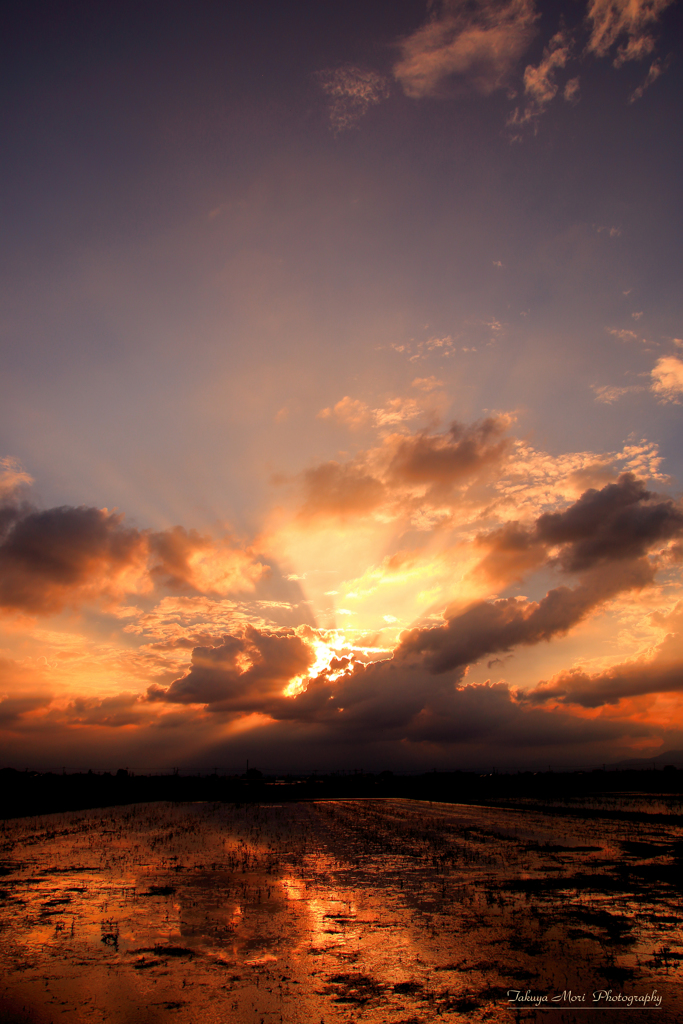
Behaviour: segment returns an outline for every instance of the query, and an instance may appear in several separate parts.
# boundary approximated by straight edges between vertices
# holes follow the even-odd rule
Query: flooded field
[[[681,891],[683,832],[679,818],[627,821],[611,816],[588,818],[516,808],[493,808],[388,800],[342,800],[279,805],[149,804],[8,821],[1,828],[0,1018],[4,1024],[72,1022],[234,1024],[419,1024],[441,1020],[657,1021],[668,1024],[683,1020]]]

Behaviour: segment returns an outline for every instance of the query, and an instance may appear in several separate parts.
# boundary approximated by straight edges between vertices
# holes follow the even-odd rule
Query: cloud
[[[570,103],[577,103],[580,97],[580,78],[577,76],[567,81],[563,91],[563,98]]]
[[[661,356],[650,373],[651,383],[647,385],[631,385],[625,386],[601,385],[590,385],[596,396],[596,401],[611,404],[627,394],[650,390],[662,403],[671,402],[678,403],[683,392],[683,361],[676,356]],[[637,335],[629,330],[608,329],[609,332],[624,341],[637,339]],[[643,314],[633,314],[638,317]]]
[[[10,457],[0,458],[0,502],[6,502],[17,497],[23,489],[33,483],[32,477],[24,471],[17,459]]]
[[[447,433],[436,435],[425,432],[411,437],[397,439],[393,453],[387,469],[387,479],[395,484],[425,485],[440,492],[456,486],[489,466],[500,462],[510,447],[510,440],[505,436],[510,420],[501,416],[491,416],[468,427],[454,422]]]
[[[0,540],[0,606],[29,612],[46,613],[58,611],[65,606],[105,597],[113,598],[127,591],[139,589],[139,580],[144,571],[147,549],[145,538],[136,530],[124,526],[120,515],[99,509],[63,507],[40,511],[10,505],[3,510]]]
[[[650,31],[656,24],[665,10],[674,0],[588,0],[587,20],[590,27],[590,36],[587,46],[587,51],[603,58],[618,41],[622,40],[613,59],[614,66],[618,67],[630,60],[639,60],[651,53],[655,46],[655,41]]]
[[[439,616],[449,603],[459,602],[460,607],[486,597],[544,566],[555,552],[536,535],[535,521],[544,512],[564,509],[587,490],[615,482],[623,470],[664,482],[659,469],[661,458],[656,447],[647,442],[631,442],[619,452],[548,455],[509,435],[510,416],[498,415],[477,423],[453,425],[448,430],[392,431],[379,443],[350,457],[320,464],[293,478],[278,508],[273,510],[259,547],[274,554],[290,574],[300,579],[314,620],[333,629],[339,606],[354,612],[367,630],[386,627],[386,614],[394,616],[398,629]],[[293,618],[282,625],[297,625]]]
[[[489,682],[461,686],[430,701],[414,718],[405,731],[407,739],[415,743],[432,743],[461,749],[486,744],[489,760],[500,763],[500,758],[507,760],[531,749],[537,758],[542,750],[552,751],[553,760],[557,757],[558,748],[565,750],[578,747],[584,752],[593,742],[603,744],[617,737],[641,734],[647,730],[637,723],[620,721],[585,721],[556,711],[539,715],[519,701],[506,684]]]
[[[303,499],[297,514],[297,519],[305,521],[322,517],[335,517],[343,520],[368,514],[382,505],[386,495],[386,490],[382,482],[358,466],[351,464],[343,465],[333,460],[304,472],[302,481]]]
[[[559,673],[549,682],[542,682],[523,698],[533,705],[551,702],[568,705],[575,705],[590,709],[619,704],[621,700],[645,695],[672,692],[683,692],[683,659],[674,664],[662,665],[644,659],[630,663],[625,663],[592,675],[581,669],[573,669]]]
[[[398,397],[389,400],[384,408],[373,410],[373,417],[377,426],[381,427],[400,424],[415,418],[423,412],[423,404],[419,399]]]
[[[678,402],[683,391],[683,361],[675,356],[667,356],[659,359],[651,372],[652,383],[651,388],[652,392],[665,402],[670,401]]]
[[[512,446],[506,434],[511,418],[499,414],[467,426],[456,422],[446,431],[437,433],[426,430],[410,435],[399,433],[388,434],[379,446],[362,453],[348,463],[330,461],[305,471],[297,480],[300,498],[296,518],[304,522],[324,518],[350,519],[377,513],[385,519],[410,514],[418,508],[441,503],[453,492],[480,478],[500,464]],[[377,418],[379,425],[400,423],[412,416],[412,400],[407,399],[388,404]]]
[[[267,568],[255,560],[252,553],[236,547],[226,538],[217,541],[180,527],[158,532],[141,530],[125,525],[121,514],[84,506],[39,510],[29,505],[10,503],[0,506],[0,607],[36,614],[50,614],[89,603],[113,603],[121,600],[125,594],[148,593],[158,584],[171,588],[220,593],[251,589]]]
[[[514,521],[486,534],[480,534],[474,540],[474,550],[485,550],[486,554],[478,563],[473,571],[475,575],[483,576],[497,586],[505,586],[514,581],[518,581],[545,562],[547,555],[546,547],[539,543],[530,530],[518,522]]]
[[[64,717],[72,725],[102,726],[112,728],[122,728],[148,722],[151,716],[149,706],[139,694],[128,692],[123,692],[113,696],[99,699],[79,697],[69,703],[64,713]]]
[[[170,589],[222,594],[251,590],[267,571],[267,567],[257,561],[253,552],[235,545],[229,537],[224,537],[219,540],[179,526],[160,532],[151,532],[147,535],[151,560],[150,576],[152,580]]]
[[[661,497],[647,490],[643,482],[631,474],[622,474],[617,483],[610,483],[600,490],[589,489],[570,509],[560,513],[545,513],[536,521],[535,536],[546,545],[563,545],[557,557],[558,562],[567,572],[579,572],[617,560],[642,558],[653,546],[681,535],[683,531],[683,511],[673,500]]]
[[[339,68],[320,71],[316,76],[321,87],[329,99],[329,114],[331,126],[335,133],[355,128],[370,108],[388,98],[390,91],[388,80],[377,72],[363,69],[350,65]]]
[[[455,354],[458,350],[450,334],[442,337],[432,336],[413,345],[407,342],[400,344],[394,344],[390,346],[395,352],[407,354],[409,362],[416,362],[420,360],[436,356],[447,358]],[[473,348],[463,348],[462,351],[477,351]]]
[[[360,430],[371,422],[371,412],[366,403],[358,399],[353,399],[349,396],[345,396],[332,407],[324,408],[317,414],[317,418],[324,419],[335,419],[352,430]]]
[[[607,752],[630,753],[633,740],[651,735],[651,728],[621,717],[584,719],[562,708],[529,705],[504,683],[494,682],[456,686],[444,676],[427,675],[419,666],[386,662],[351,669],[334,682],[326,675],[315,678],[307,690],[292,698],[274,695],[266,700],[269,711],[243,712],[148,700],[146,708],[158,717],[135,721],[141,702],[130,693],[97,700],[73,701],[68,707],[9,726],[3,736],[6,761],[47,766],[64,763],[63,752],[68,749],[70,765],[117,768],[121,763],[148,770],[152,766],[181,764],[237,766],[247,756],[262,769],[277,765],[293,769],[348,767],[350,754],[367,768],[404,767],[473,767],[558,762],[571,763],[604,760]]]
[[[384,406],[372,409],[364,401],[345,396],[332,407],[325,407],[317,413],[317,418],[325,420],[333,419],[354,432],[371,426],[380,427],[394,426],[412,420],[423,414],[434,416],[441,399],[435,392],[442,384],[435,376],[425,378],[416,378],[410,385],[418,391],[418,397],[401,396],[388,399]]]
[[[210,711],[250,713],[269,710],[273,702],[282,699],[283,688],[296,677],[305,673],[315,660],[312,648],[293,632],[266,632],[248,626],[241,636],[226,636],[219,647],[198,647],[193,650],[191,667],[185,675],[176,679],[166,691],[155,685],[148,690],[149,700],[185,704],[205,704]]]
[[[10,728],[21,720],[24,715],[48,706],[51,701],[52,697],[43,693],[25,693],[19,696],[11,696],[0,699],[0,728]]]
[[[441,0],[434,8],[430,19],[411,35],[400,42],[401,57],[394,67],[394,75],[408,97],[417,98],[440,95],[447,80],[456,76],[485,96],[506,85],[512,71],[527,48],[534,34],[537,17],[533,0],[480,0],[475,4],[462,0]]]
[[[565,67],[570,55],[570,41],[566,32],[560,31],[553,36],[548,45],[544,48],[541,61],[538,66],[527,65],[524,72],[524,90],[528,100],[523,110],[517,107],[507,121],[507,126],[520,126],[535,121],[542,113],[558,92],[559,87],[555,80],[556,70]],[[579,80],[575,80],[577,94]],[[571,92],[568,98],[575,98]]]
[[[664,62],[657,58],[652,63],[644,80],[633,92],[629,98],[629,103],[635,102],[641,98],[646,90],[655,82],[668,67],[671,59],[667,58]]]
[[[541,514],[532,530],[515,523],[478,538],[479,545],[490,549],[479,568],[492,576],[503,577],[504,582],[540,565],[548,557],[562,572],[582,574],[581,582],[574,588],[563,586],[550,590],[540,602],[508,598],[495,601],[479,601],[462,611],[445,614],[446,622],[441,626],[411,629],[402,634],[396,657],[421,656],[429,672],[459,671],[486,655],[507,652],[520,645],[534,645],[569,631],[592,611],[622,592],[642,589],[653,581],[656,565],[645,557],[652,549],[683,535],[683,511],[671,500],[652,494],[631,474],[623,474],[616,483],[598,490],[590,489],[565,512]]]
[[[562,586],[549,591],[541,601],[533,602],[508,598],[490,602],[479,602],[464,611],[449,617],[443,626],[412,629],[403,634],[395,656],[400,658],[418,654],[429,672],[436,674],[455,671],[462,675],[465,667],[487,655],[508,652],[518,646],[531,646],[565,634],[599,606],[618,594],[631,589],[641,589],[653,580],[652,566],[644,560],[624,568],[587,575],[584,582],[573,588]]]
[[[509,416],[493,415],[479,422],[411,432],[402,424],[353,457],[316,465],[294,480],[294,503],[284,529],[268,541],[284,562],[297,549],[295,580],[270,580],[251,549],[189,529],[137,530],[108,510],[64,508],[42,512],[18,502],[5,504],[0,563],[12,549],[17,566],[12,600],[47,612],[93,600],[112,613],[107,630],[120,629],[124,644],[107,637],[100,642],[46,628],[32,631],[31,644],[48,660],[26,659],[27,673],[0,690],[3,701],[31,697],[29,704],[0,704],[7,729],[33,743],[50,722],[64,742],[95,730],[113,750],[114,734],[128,735],[139,748],[165,749],[154,730],[182,735],[183,750],[241,729],[296,753],[295,736],[349,753],[350,746],[382,743],[395,764],[405,756],[432,758],[428,751],[491,750],[509,735],[539,751],[549,736],[579,750],[581,726],[574,713],[527,701],[504,683],[466,684],[465,672],[472,663],[556,640],[617,597],[650,587],[660,564],[672,565],[683,533],[681,508],[630,473],[616,478],[621,465],[657,473],[657,449],[645,442],[631,443],[619,452],[551,456],[511,437]],[[538,599],[493,597],[510,583],[542,570],[557,577]],[[314,587],[317,580],[325,628],[300,626],[306,606],[296,581]],[[585,742],[614,742],[641,727],[624,721],[586,726]],[[439,381],[418,377],[412,395],[432,394]],[[345,615],[360,628],[333,628],[335,615]],[[111,605],[128,592],[141,595],[135,603]],[[61,696],[48,707],[47,684]],[[249,598],[218,599],[234,590]]]
[[[644,386],[638,385],[633,385],[618,387],[619,386],[604,385],[600,386],[596,385],[590,385],[595,394],[595,400],[605,404],[612,404],[628,394],[636,393],[645,390]]]
[[[663,483],[669,481],[660,472],[662,461],[657,445],[642,440],[626,444],[620,452],[579,452],[553,456],[533,448],[522,441],[516,441],[503,466],[495,487],[502,501],[514,508],[514,518],[536,517],[550,503],[560,506],[574,499],[589,487],[601,486],[616,479],[621,472],[632,472],[639,476],[658,480]]]
[[[520,695],[520,699],[532,704],[552,703],[578,706],[591,709],[618,704],[622,701],[647,695],[683,692],[683,606],[679,603],[671,614],[662,618],[660,625],[672,629],[654,651],[633,660],[614,665],[600,672],[591,673],[580,667],[560,672],[549,681],[543,681],[531,690]]]
[[[656,445],[633,441],[617,452],[550,455],[510,436],[511,417],[496,414],[474,423],[410,431],[403,420],[364,451],[313,467],[293,480],[293,503],[285,527],[269,541],[293,582],[266,572],[251,548],[189,529],[137,530],[108,510],[63,508],[41,512],[17,500],[6,502],[0,544],[0,567],[15,566],[1,577],[14,606],[50,611],[88,601],[105,602],[107,636],[99,642],[52,628],[33,629],[22,675],[16,667],[0,675],[0,719],[10,737],[23,736],[25,750],[53,749],[57,735],[63,749],[99,750],[91,734],[101,737],[102,750],[135,749],[176,764],[175,750],[204,751],[215,743],[233,763],[237,735],[272,763],[312,763],[313,751],[347,765],[350,751],[371,750],[387,764],[494,757],[504,749],[515,764],[527,752],[561,749],[563,759],[590,760],[587,750],[649,736],[652,727],[625,717],[591,721],[579,708],[596,707],[646,687],[648,670],[665,692],[674,692],[683,651],[667,648],[618,670],[554,675],[532,699],[502,682],[469,683],[465,671],[476,662],[551,643],[609,604],[614,615],[637,606],[631,595],[650,587],[648,602],[656,602],[656,572],[681,556],[682,508],[637,477],[660,472]],[[556,577],[536,597],[495,598],[502,588],[541,570]],[[321,616],[329,613],[330,628],[300,626],[306,607],[298,581],[307,587],[319,582]],[[433,394],[440,381],[417,377],[412,395]],[[360,627],[332,629],[335,614],[344,615]],[[139,601],[111,606],[126,593],[140,594]],[[47,684],[61,696],[51,704]],[[219,598],[234,591],[249,597]]]
[[[493,754],[519,758],[523,750],[537,755],[547,747],[583,750],[592,743],[603,743],[648,732],[642,725],[628,721],[585,721],[557,709],[547,711],[531,707],[504,683],[454,685],[454,679],[425,671],[425,665],[398,658],[365,665],[353,662],[347,657],[332,658],[324,670],[314,675],[288,697],[284,691],[286,681],[311,665],[293,636],[269,635],[267,648],[264,634],[248,633],[241,637],[227,637],[220,647],[196,649],[191,670],[165,691],[151,687],[148,700],[186,705],[204,702],[206,710],[219,719],[230,718],[235,726],[246,727],[259,715],[260,730],[249,732],[249,750],[262,746],[271,761],[277,756],[296,757],[296,750],[316,751],[330,762],[337,751],[348,762],[348,750],[379,747],[394,764],[409,758],[434,757],[434,753],[485,756],[488,761]],[[246,663],[239,662],[247,651]]]
[[[631,330],[627,329],[605,328],[608,332],[622,341],[637,340],[638,336],[636,333]]]
[[[429,392],[443,386],[443,382],[432,375],[425,378],[416,378],[412,381],[411,386],[423,392]]]

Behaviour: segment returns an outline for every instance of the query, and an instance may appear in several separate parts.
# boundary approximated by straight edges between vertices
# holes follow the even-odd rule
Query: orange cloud
[[[651,585],[658,563],[646,555],[683,534],[683,510],[671,500],[649,492],[632,474],[625,474],[599,491],[591,489],[564,512],[541,514],[532,530],[513,523],[477,539],[478,545],[490,548],[479,567],[489,575],[498,573],[502,583],[542,564],[554,550],[551,561],[566,573],[581,573],[581,582],[574,589],[563,586],[550,590],[539,603],[509,598],[493,602],[478,602],[463,611],[445,612],[446,623],[437,627],[419,628],[404,632],[395,656],[423,655],[427,667],[431,672],[459,671],[486,655],[509,651],[519,645],[533,645],[563,634],[615,595]]]
[[[24,471],[17,459],[10,457],[0,458],[0,501],[4,502],[10,499],[16,499],[23,489],[33,482],[32,477]]]
[[[599,454],[589,452],[549,456],[508,435],[510,417],[498,415],[471,425],[454,424],[446,431],[393,432],[351,459],[319,464],[292,481],[287,504],[273,514],[260,545],[284,563],[289,577],[299,580],[318,622],[332,627],[340,614],[360,628],[378,629],[391,619],[400,628],[441,612],[448,603],[464,606],[494,593],[545,564],[552,544],[536,534],[535,522],[542,513],[563,509],[587,490],[616,482],[622,469],[661,480],[658,449],[648,442],[631,443],[618,452]]]
[[[354,460],[344,464],[334,461],[324,463],[303,473],[298,480],[301,498],[297,517],[306,521],[316,517],[338,517],[344,519],[380,512],[383,518],[405,516],[424,506],[440,506],[454,492],[483,477],[502,463],[511,446],[511,440],[505,436],[510,420],[504,416],[496,416],[465,427],[455,422],[445,433],[432,433],[426,430],[413,435],[394,433],[385,437],[379,446],[359,454]]]
[[[625,703],[604,703],[622,689],[626,700],[660,701],[662,691],[676,695],[675,671],[683,656],[642,655],[640,619],[666,600],[654,584],[660,567],[672,574],[683,534],[683,515],[679,503],[656,492],[635,474],[661,478],[657,448],[646,442],[630,443],[618,452],[549,455],[511,437],[509,416],[496,415],[472,424],[453,424],[448,429],[393,430],[353,457],[316,465],[291,481],[290,505],[273,515],[272,528],[258,546],[277,555],[271,573],[250,547],[180,527],[158,532],[127,527],[120,515],[97,509],[36,510],[15,500],[5,503],[0,557],[15,568],[4,576],[6,606],[48,612],[94,602],[98,615],[22,632],[13,618],[12,651],[31,652],[22,666],[0,667],[0,718],[7,736],[33,743],[51,727],[66,742],[87,743],[93,729],[113,751],[124,733],[136,749],[169,750],[158,736],[174,734],[184,750],[211,741],[288,744],[308,730],[325,747],[380,741],[396,751],[508,743],[541,748],[550,735],[568,751],[590,743],[627,744],[652,736],[653,720],[634,722]],[[628,632],[635,668],[605,667],[604,644],[583,677],[557,675],[558,660],[545,672],[552,682],[530,699],[504,683],[465,682],[467,670],[478,676],[482,660],[504,657],[556,641],[580,627],[595,649],[606,619]],[[559,577],[538,599],[495,595],[541,569]],[[648,665],[662,689],[642,690]],[[107,637],[100,642],[85,632],[101,630],[105,610]],[[419,391],[433,391],[430,379],[414,382]],[[660,627],[651,626],[648,643],[661,638]],[[610,723],[596,719],[610,706]]]
[[[544,49],[541,61],[538,66],[527,65],[524,72],[524,91],[529,100],[523,109],[516,108],[507,121],[508,127],[519,127],[536,121],[556,95],[559,87],[555,79],[557,69],[565,68],[570,55],[570,39],[563,30],[554,35]],[[578,90],[578,80],[574,79],[575,87],[569,87],[565,92],[565,97],[570,100],[574,99]]]
[[[586,50],[600,57],[604,57],[615,44],[622,39],[613,62],[616,68],[629,60],[640,59],[652,52],[656,43],[649,30],[656,25],[665,9],[670,6],[673,0],[588,0],[587,20],[590,26],[590,36]]]
[[[537,16],[533,0],[481,0],[476,6],[461,0],[442,0],[433,6],[429,21],[400,43],[401,57],[394,67],[394,74],[408,97],[419,98],[438,95],[449,78],[457,76],[485,95],[503,86],[533,37]]]
[[[158,584],[174,589],[184,589],[221,594],[252,589],[267,570],[250,552],[236,547],[226,538],[219,541],[179,527],[161,532],[143,531],[124,525],[122,514],[81,506],[37,510],[29,505],[9,502],[0,508],[0,608],[37,614],[49,614],[91,603],[110,604],[120,601],[126,594],[147,594]]]
[[[329,110],[330,124],[335,134],[357,127],[358,123],[371,107],[389,98],[389,83],[383,76],[372,70],[363,69],[349,65],[340,68],[318,72],[317,77],[321,87],[329,100]]]
[[[418,397],[399,396],[387,400],[385,405],[374,409],[369,407],[364,401],[345,396],[332,407],[323,408],[316,416],[320,419],[333,419],[353,431],[373,426],[380,428],[398,425],[423,416],[432,421],[438,420],[440,407],[443,403],[443,395],[435,392],[443,384],[433,376],[426,378],[416,378],[410,385],[418,391]]]
[[[318,414],[318,418],[323,419],[335,418],[339,422],[351,429],[356,430],[365,426],[370,422],[371,416],[370,410],[366,403],[356,399],[352,399],[348,396],[344,396],[334,407],[322,409]]]
[[[549,681],[543,681],[521,698],[532,704],[554,703],[592,709],[622,704],[646,695],[683,693],[683,606],[679,603],[672,613],[661,622],[671,630],[653,651],[637,658],[614,665],[602,671],[592,673],[583,668],[578,667],[560,672]]]
[[[235,546],[228,537],[218,540],[178,526],[162,532],[149,533],[149,544],[152,563],[150,574],[152,579],[173,590],[192,590],[204,593],[226,594],[253,589],[258,580],[268,571],[267,567],[256,561],[252,551]]]
[[[385,498],[386,490],[382,482],[363,470],[360,466],[344,465],[333,461],[305,471],[302,481],[303,499],[297,516],[304,521],[321,516],[344,519],[367,514],[381,505]]]
[[[675,356],[667,356],[659,359],[651,373],[652,380],[651,389],[662,401],[678,401],[683,391],[683,361]]]

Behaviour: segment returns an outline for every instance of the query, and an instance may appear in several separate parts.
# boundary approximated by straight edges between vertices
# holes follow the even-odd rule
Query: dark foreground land
[[[512,1022],[678,1024],[683,1019],[682,828],[679,795],[632,792],[505,795],[507,806],[426,802],[399,797],[354,799],[262,800],[281,788],[263,785],[242,802],[146,803],[7,820],[0,824],[0,1014],[1,1024],[161,1024],[432,1024],[439,1021]]]
[[[674,798],[683,793],[683,773],[670,766],[663,770],[638,770],[496,774],[485,775],[469,772],[431,772],[420,775],[395,775],[390,772],[288,776],[282,779],[266,776],[254,768],[242,775],[134,775],[122,769],[114,773],[44,773],[6,768],[0,770],[0,819],[147,802],[224,801],[234,803],[282,803],[307,800],[377,798],[398,798],[445,802],[544,807],[549,811],[559,807],[563,814],[572,813],[572,801],[576,814],[602,816],[608,809],[602,795],[633,793],[666,796],[668,805],[658,808],[671,821],[671,814],[683,814],[683,801]],[[640,812],[615,801],[611,813],[631,818]],[[591,809],[591,798],[600,794],[599,806]],[[649,816],[657,812],[657,800],[647,808]]]

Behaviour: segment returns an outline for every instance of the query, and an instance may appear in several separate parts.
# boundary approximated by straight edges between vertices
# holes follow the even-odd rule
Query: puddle
[[[399,800],[343,800],[281,805],[148,804],[5,822],[0,829],[0,1018],[9,1024],[54,1024],[59,1021],[151,1024],[171,1020],[186,1024],[274,1022],[278,1024],[420,1024],[437,1020],[508,1021],[549,1019],[563,1022],[617,1020],[638,1010],[638,1020],[672,1024],[683,1019],[681,902],[683,831],[678,824],[544,814],[534,809],[431,804]],[[661,1005],[643,1002],[654,991]],[[594,1007],[593,992],[605,993]],[[512,1005],[508,991],[520,993]]]

